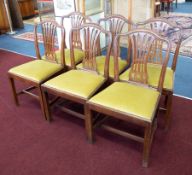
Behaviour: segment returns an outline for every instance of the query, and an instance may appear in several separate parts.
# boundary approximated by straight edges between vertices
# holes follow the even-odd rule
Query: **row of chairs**
[[[180,29],[163,20],[157,19],[152,19],[142,23],[136,24],[119,15],[113,15],[99,20],[97,24],[91,22],[91,19],[78,12],[74,12],[62,17],[60,25],[53,21],[45,21],[40,23],[43,36],[44,53],[41,57],[38,41],[38,25],[35,26],[35,46],[38,59],[12,68],[8,72],[9,78],[13,92],[15,103],[19,106],[18,95],[26,93],[36,98],[40,101],[42,112],[47,120],[51,122],[51,107],[56,106],[65,112],[84,119],[87,136],[89,142],[93,143],[93,132],[94,128],[99,127],[143,143],[143,166],[147,168],[150,149],[154,133],[157,123],[157,115],[160,103],[161,96],[165,95],[165,108],[166,112],[165,123],[165,127],[168,128],[171,118],[170,112],[173,92],[174,74],[176,67],[177,59],[181,42]],[[125,132],[106,124],[108,118],[113,118],[140,126],[144,129],[144,133],[143,137]],[[171,45],[171,41],[166,38],[174,35],[178,35],[171,68],[167,67],[170,55]],[[66,18],[70,18],[72,27],[70,31],[69,38],[70,48],[66,49],[65,38],[65,23],[63,22]],[[32,86],[17,93],[14,81],[15,79],[23,81]],[[73,109],[73,103],[79,103],[83,108],[83,112],[77,111]],[[56,33],[60,35],[62,40],[58,49]],[[104,35],[106,45],[105,50],[101,47]],[[30,91],[36,88],[38,89],[38,96]],[[103,21],[106,30],[101,26]]]

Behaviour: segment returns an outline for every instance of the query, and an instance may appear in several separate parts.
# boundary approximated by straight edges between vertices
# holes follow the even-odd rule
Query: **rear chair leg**
[[[14,101],[17,106],[19,106],[19,103],[17,94],[15,85],[14,80],[13,78],[9,77],[9,79],[11,86],[13,94]]]
[[[170,93],[167,97],[167,104],[166,108],[167,108],[166,112],[165,116],[166,114],[165,119],[165,130],[167,131],[170,125],[171,119],[171,115],[172,101],[173,93]]]

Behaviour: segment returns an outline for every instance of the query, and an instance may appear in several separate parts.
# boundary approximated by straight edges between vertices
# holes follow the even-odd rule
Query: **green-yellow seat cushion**
[[[84,56],[84,52],[78,49],[74,49],[75,64],[77,64],[81,62]],[[70,51],[70,49],[65,49],[65,62],[67,66],[71,66]],[[61,63],[60,50],[58,50],[54,53],[56,53],[56,61],[59,63]],[[45,56],[43,56],[42,59],[45,59]]]
[[[94,94],[99,87],[104,83],[105,79],[103,76],[88,72],[89,71],[75,70],[71,70],[56,77],[44,83],[43,86],[53,89],[58,90],[56,91],[67,93],[80,97],[84,99],[87,99]]]
[[[104,68],[106,56],[100,56],[96,57],[97,68],[99,73],[103,75],[104,73]],[[110,77],[114,77],[114,57],[112,56],[110,56],[109,71],[109,75]],[[119,59],[119,71],[122,72],[125,68],[127,65],[126,61]],[[77,65],[78,68],[82,68],[82,64],[83,63]]]
[[[10,73],[24,78],[35,82],[39,83],[45,80],[56,73],[56,72],[60,71],[63,67],[59,64],[53,63],[43,60],[34,60],[12,68],[8,71]]]
[[[147,65],[148,75],[148,82],[150,86],[157,87],[158,85],[158,83],[161,71],[161,66],[156,64],[149,64]],[[174,78],[174,73],[172,69],[168,67],[167,66],[164,82],[163,87],[164,89],[173,90]],[[123,73],[120,75],[120,80],[128,80],[129,76],[130,69],[127,70]]]
[[[89,103],[100,105],[112,110],[122,112],[120,113],[129,114],[129,116],[132,116],[138,118],[145,121],[151,122],[153,118],[156,108],[159,99],[160,93],[154,89],[136,85],[130,84],[132,83],[120,82],[116,82],[111,85],[99,93],[92,97],[89,101]]]

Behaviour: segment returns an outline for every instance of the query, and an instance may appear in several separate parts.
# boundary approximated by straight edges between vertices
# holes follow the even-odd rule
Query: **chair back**
[[[77,28],[83,24],[87,22],[91,22],[92,21],[90,17],[86,16],[82,13],[78,12],[73,12],[61,17],[61,25],[65,27],[65,22],[67,19],[70,20],[71,28]],[[82,44],[80,38],[80,36],[78,32],[73,32],[73,39],[72,43],[74,47],[78,49],[82,49]],[[69,27],[68,25],[67,27]]]
[[[115,81],[119,81],[119,71],[118,67],[119,61],[118,56],[119,58],[119,53],[118,48],[119,40],[123,39],[127,39],[131,44],[128,45],[128,48],[130,45],[131,49],[131,56],[132,60],[129,75],[129,77],[127,77],[127,81],[129,81],[143,84],[148,85],[148,63],[152,63],[150,62],[156,63],[156,58],[154,57],[153,56],[154,60],[152,60],[151,54],[157,49],[154,44],[155,43],[161,42],[167,46],[167,50],[165,51],[166,53],[162,55],[162,60],[158,62],[158,65],[161,61],[161,72],[157,89],[160,91],[162,90],[163,83],[167,64],[169,59],[170,50],[171,46],[170,45],[170,41],[163,38],[150,30],[144,29],[136,29],[126,33],[122,34],[118,34],[115,38],[114,43],[115,57],[114,61],[115,69],[114,67],[115,73]]]
[[[39,23],[34,26],[35,44],[36,54],[38,59],[44,59],[48,61],[58,63],[58,61],[57,57],[60,57],[61,63],[63,65],[65,64],[64,45],[65,35],[65,31],[63,27],[56,22],[52,20],[48,21],[44,21]],[[44,55],[42,58],[42,53],[40,51],[40,43],[41,43],[43,42],[44,51],[43,55]],[[58,39],[58,35],[62,35],[60,36],[62,39],[60,49],[59,48]],[[55,51],[60,50],[60,54],[57,55]],[[42,38],[41,35],[39,33],[39,30],[42,34]],[[61,32],[58,32],[59,31]]]
[[[72,67],[75,68],[76,68],[74,60],[74,48],[75,48],[72,42],[74,35],[73,33],[76,32],[74,33],[78,32],[80,35],[81,43],[83,43],[83,49],[85,56],[83,59],[82,64],[82,69],[100,74],[97,67],[96,58],[98,55],[98,47],[97,42],[102,35],[107,35],[109,42],[107,48],[107,52],[105,62],[104,75],[107,79],[108,78],[109,70],[109,60],[111,49],[112,40],[112,36],[111,33],[105,30],[100,26],[98,24],[92,23],[87,23],[82,25],[77,28],[72,28],[72,29],[70,33],[70,47],[72,51],[71,54]]]
[[[129,31],[129,29],[135,28],[135,24],[134,23],[123,16],[122,15],[112,14],[114,15],[107,16],[98,20],[98,24],[104,28],[106,29],[104,30],[110,31],[112,34],[112,45],[113,47],[114,38],[116,35],[121,33],[125,32],[125,33]],[[112,47],[111,54],[112,56],[114,53],[113,49]]]
[[[146,28],[150,29],[158,34],[163,37],[170,40],[172,44],[172,45],[176,44],[176,46],[174,50],[174,56],[172,64],[172,68],[175,72],[176,68],[176,66],[179,53],[179,51],[181,44],[182,40],[181,35],[181,28],[164,19],[152,18],[154,19],[150,19],[144,22],[138,23],[135,25],[139,28]],[[160,52],[153,53],[157,58],[158,56],[160,60],[161,59],[163,50],[164,50],[167,48],[161,44],[163,43],[156,43],[154,44],[158,45],[159,49]]]

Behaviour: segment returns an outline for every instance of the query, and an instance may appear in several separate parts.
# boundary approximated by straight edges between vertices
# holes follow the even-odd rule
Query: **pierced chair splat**
[[[84,24],[88,22],[91,22],[91,18],[90,18],[79,12],[73,12],[63,16],[61,18],[61,24],[66,30],[70,30],[68,32],[69,33],[72,28],[77,28]],[[74,51],[75,64],[76,64],[80,63],[85,55],[82,49],[82,45],[80,37],[80,33],[78,32],[74,32],[73,35],[73,40],[70,41],[72,44],[74,49],[73,53]],[[70,48],[70,42],[68,45],[69,48],[67,48],[67,44],[65,44],[65,54],[66,64],[70,70],[72,66],[71,63],[71,52],[72,52]],[[66,36],[66,41],[68,41],[69,43],[69,35]],[[67,31],[65,32],[67,33]]]
[[[112,14],[114,15],[107,16],[98,20],[98,24],[103,27],[112,34],[112,46],[113,46],[114,39],[117,34],[123,33],[127,32],[133,28],[135,28],[135,24],[134,23],[123,16],[122,15]],[[113,81],[114,77],[114,51],[113,47],[112,47],[110,56],[109,69],[109,75]],[[99,67],[99,71],[102,72],[104,68],[103,65],[105,57],[106,56],[102,55],[102,51],[100,49],[99,53],[100,55],[96,60]],[[121,72],[127,67],[129,63],[121,57],[121,54],[119,57],[119,63],[120,61],[119,68]],[[104,37],[104,40],[102,40],[98,41],[99,48],[102,48],[99,46],[104,44],[104,49],[107,44],[108,44],[108,40],[107,37]],[[119,52],[123,44],[124,43],[121,43],[122,45],[119,45]]]

